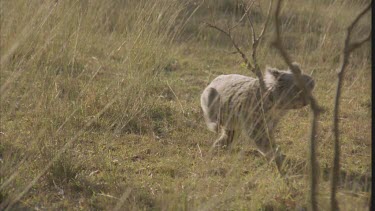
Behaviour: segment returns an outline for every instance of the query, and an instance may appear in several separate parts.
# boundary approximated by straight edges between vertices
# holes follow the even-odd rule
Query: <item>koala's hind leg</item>
[[[232,143],[234,138],[235,132],[234,130],[229,130],[228,133],[227,146],[230,146]]]
[[[218,121],[220,109],[220,96],[216,89],[212,88],[207,88],[203,93],[201,96],[201,105],[203,112],[205,121],[208,128],[210,130],[217,133],[218,131]]]
[[[214,142],[213,147],[216,147],[223,148],[227,147],[233,142],[234,134],[235,133],[234,130],[229,130],[222,128],[221,130],[221,134],[219,138]]]

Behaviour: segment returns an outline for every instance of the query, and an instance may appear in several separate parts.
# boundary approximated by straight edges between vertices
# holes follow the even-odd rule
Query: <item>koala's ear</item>
[[[275,79],[279,78],[279,77],[281,74],[280,70],[276,69],[278,68],[274,68],[267,66],[266,67],[265,76],[271,77],[270,76],[275,78]]]
[[[300,65],[300,64],[296,62],[292,62],[292,66],[295,67],[297,67],[292,69],[301,70]],[[300,71],[299,71],[300,73],[302,72]],[[289,70],[291,73],[290,69]]]
[[[270,88],[278,84],[278,80],[280,76],[282,73],[277,68],[273,68],[268,66],[266,66],[265,75],[264,74],[264,79],[266,86]]]

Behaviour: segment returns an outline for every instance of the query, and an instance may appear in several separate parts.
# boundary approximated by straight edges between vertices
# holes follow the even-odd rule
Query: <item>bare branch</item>
[[[243,5],[245,6],[244,9],[244,13],[243,15],[240,19],[233,27],[227,26],[227,30],[225,30],[215,25],[209,23],[205,23],[206,25],[219,31],[225,34],[231,41],[233,45],[239,54],[240,54],[244,61],[248,69],[251,71],[258,77],[260,85],[261,92],[264,93],[266,92],[266,87],[263,78],[263,76],[257,63],[256,52],[258,44],[260,40],[263,36],[269,22],[270,17],[270,13],[272,6],[272,0],[270,0],[269,9],[268,8],[267,18],[265,22],[262,30],[258,38],[256,35],[253,24],[249,15],[251,9],[255,2],[255,0],[251,1],[250,5],[247,6],[247,5],[244,0],[242,0]],[[253,65],[250,61],[246,55],[240,48],[238,44],[235,41],[231,33],[231,30],[237,27],[243,20],[245,16],[248,17],[248,18],[252,32],[252,53]]]
[[[251,19],[249,15],[248,14],[248,18],[250,26],[252,37],[252,42],[253,46],[255,42],[256,44],[257,36],[256,38],[256,33]]]
[[[219,31],[226,35],[231,41],[233,45],[239,54],[240,54],[244,61],[248,69],[253,70],[254,68],[254,67],[250,62],[250,61],[247,57],[245,53],[240,49],[238,45],[235,41],[230,32],[231,31],[226,31],[215,25],[208,23],[205,22],[206,25]]]
[[[365,14],[369,11],[372,5],[372,0],[356,17],[353,21],[349,26],[347,29],[349,33],[349,37],[350,35],[350,34],[352,31],[354,27],[358,22],[364,15]]]
[[[237,24],[229,28],[229,32],[230,31],[238,26],[239,26],[239,25],[243,20],[246,16],[247,14],[250,10],[253,4],[252,3],[249,7],[244,10],[244,14],[243,15],[237,23]]]
[[[317,119],[319,114],[322,110],[318,105],[315,99],[312,95],[310,90],[306,88],[306,84],[302,81],[301,76],[301,71],[298,65],[296,65],[293,63],[291,58],[284,48],[281,37],[280,28],[280,22],[279,18],[280,14],[281,2],[283,0],[278,0],[275,13],[275,17],[276,37],[272,44],[279,52],[283,59],[289,67],[292,72],[293,72],[294,78],[298,86],[302,90],[302,94],[307,103],[309,102],[312,112],[313,116],[311,124],[310,138],[309,145],[310,151],[309,155],[310,171],[310,187],[311,189],[309,194],[310,206],[310,210],[314,211],[318,209],[317,204],[316,193],[318,189],[317,172],[316,148],[316,141]]]
[[[269,6],[265,23],[264,22],[263,28],[261,32],[258,37],[256,37],[255,32],[253,28],[253,26],[251,22],[250,17],[249,19],[251,26],[253,34],[252,52],[252,56],[255,66],[257,65],[256,51],[259,43],[262,38],[267,27],[269,22],[270,17],[270,13],[272,6],[273,0],[270,0]]]
[[[370,32],[366,37],[361,40],[357,41],[352,43],[348,48],[349,51],[353,51],[359,47],[363,45],[361,44],[363,44],[371,39],[372,32],[371,34]]]
[[[310,103],[310,105],[311,109],[318,112],[318,113],[322,111],[322,107],[321,109],[317,104],[316,101],[309,90],[306,87],[306,86],[301,79],[301,72],[302,72],[298,65],[296,65],[293,63],[291,58],[284,48],[281,37],[280,28],[280,22],[279,18],[281,3],[282,0],[279,0],[276,7],[275,18],[275,22],[276,36],[275,40],[271,43],[279,52],[285,62],[293,73],[295,77],[294,77],[300,89],[302,90],[305,100]]]
[[[268,24],[270,17],[270,12],[272,5],[272,0],[270,0],[269,8],[268,10],[267,17],[262,30],[259,36],[257,37],[252,20],[251,19],[249,11],[244,14],[247,15],[251,31],[252,41],[252,57],[254,65],[254,69],[251,71],[254,72],[256,74],[260,82],[260,86],[262,93],[265,93],[266,89],[265,82],[264,84],[263,76],[258,65],[257,60],[256,54],[258,45],[260,40],[263,36],[266,28]],[[255,1],[252,1],[250,7],[254,4]],[[242,0],[243,4],[245,4],[244,0],[243,2]]]
[[[281,0],[279,0],[276,7],[275,16],[275,24],[276,36],[275,40],[271,43],[273,46],[279,50],[279,52],[287,64],[288,66],[292,66],[292,61],[289,56],[284,49],[282,45],[282,42],[280,32],[280,22],[279,17],[281,4]]]
[[[264,33],[266,30],[269,23],[270,18],[270,14],[272,7],[273,0],[270,0],[268,11],[267,13],[267,17],[265,23],[261,32],[258,38],[259,43],[262,38],[264,34]]]
[[[205,22],[203,23],[210,27],[215,29],[223,33],[230,38],[232,38],[229,31],[228,32],[221,28],[215,25]]]
[[[263,81],[263,77],[261,73],[260,69],[258,65],[256,54],[257,48],[259,43],[263,36],[269,22],[270,17],[270,13],[272,6],[273,0],[270,0],[269,6],[265,23],[261,32],[257,39],[256,37],[254,29],[252,29],[254,35],[253,37],[252,52],[252,56],[254,63],[255,67],[255,71],[258,77],[262,81],[260,85],[261,87],[261,89],[265,90],[266,88],[266,87]],[[250,18],[249,19],[250,21]]]
[[[352,31],[358,22],[371,8],[372,2],[370,2],[368,6],[363,9],[355,18],[352,23],[348,26],[347,31],[346,37],[344,42],[344,46],[342,58],[340,66],[338,70],[338,79],[337,83],[335,100],[334,109],[333,123],[334,141],[334,155],[332,171],[331,177],[331,210],[337,210],[339,209],[336,197],[337,187],[339,179],[340,173],[339,175],[340,167],[340,156],[339,123],[339,113],[340,99],[343,80],[346,67],[349,61],[350,54],[356,49],[366,42],[366,41],[370,40],[371,33],[367,36],[361,40],[352,43],[350,42],[351,38]]]
[[[250,26],[252,37],[252,43],[256,43],[255,42],[257,38],[256,39],[256,34],[252,21],[250,17],[250,13],[248,12],[247,12],[243,15],[246,15],[248,19]],[[255,2],[256,1],[252,1],[249,7],[250,9],[252,6]],[[242,1],[244,5],[245,4],[244,0]]]

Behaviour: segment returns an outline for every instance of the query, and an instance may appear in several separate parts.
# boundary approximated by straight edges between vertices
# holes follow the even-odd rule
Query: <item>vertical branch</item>
[[[250,13],[246,13],[249,23],[252,35],[252,54],[251,54],[254,64],[254,69],[251,71],[255,72],[255,73],[258,78],[260,82],[260,86],[261,92],[260,99],[262,115],[262,119],[265,126],[266,132],[271,149],[274,153],[274,157],[271,159],[275,159],[275,162],[277,169],[282,176],[285,172],[282,171],[282,163],[280,157],[281,155],[278,149],[273,147],[275,142],[274,137],[270,134],[269,127],[267,123],[266,115],[264,109],[266,105],[267,108],[268,104],[267,106],[268,101],[264,101],[264,97],[266,94],[266,87],[257,59],[257,48],[259,43],[263,37],[269,23],[270,18],[271,14],[271,10],[273,2],[273,0],[270,0],[267,15],[266,20],[260,33],[257,38],[257,36],[254,27],[254,25],[250,16]]]
[[[263,76],[260,70],[257,60],[257,55],[256,57],[257,49],[258,45],[260,41],[263,37],[264,33],[266,30],[269,23],[270,16],[270,12],[272,7],[273,0],[270,0],[266,20],[264,23],[263,27],[258,37],[257,36],[254,27],[253,23],[250,17],[250,13],[244,13],[247,14],[247,15],[251,30],[252,34],[252,57],[254,64],[254,70],[252,70],[257,76],[259,78],[261,90],[264,91],[261,93],[265,93],[266,87],[263,78]]]
[[[310,210],[318,210],[317,203],[316,194],[318,187],[318,173],[317,168],[318,168],[316,156],[316,145],[317,119],[319,114],[322,110],[318,105],[315,99],[312,95],[311,90],[307,89],[306,84],[302,81],[301,76],[301,70],[298,65],[292,62],[292,60],[284,48],[281,37],[280,28],[280,21],[279,19],[281,3],[282,0],[278,0],[275,13],[275,18],[276,36],[275,40],[272,44],[278,51],[285,62],[289,67],[292,72],[297,85],[302,90],[302,94],[306,102],[309,102],[313,117],[312,117],[310,133],[309,149],[309,158],[310,184],[310,188],[311,190],[309,194]]]
[[[363,11],[356,16],[356,17],[347,29],[346,37],[344,43],[344,48],[342,54],[342,58],[340,66],[338,70],[337,77],[338,75],[337,83],[335,100],[334,109],[333,123],[334,143],[334,154],[332,172],[331,177],[331,210],[339,210],[339,209],[336,197],[337,187],[339,179],[340,161],[340,141],[339,137],[340,133],[339,128],[339,111],[341,92],[342,86],[345,70],[349,62],[349,57],[352,51],[353,51],[371,38],[371,33],[363,39],[356,42],[351,42],[350,40],[352,32],[355,26],[363,15],[369,11],[371,7],[372,1]]]

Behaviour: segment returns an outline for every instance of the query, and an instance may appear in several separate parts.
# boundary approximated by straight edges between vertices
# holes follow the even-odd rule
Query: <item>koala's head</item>
[[[297,87],[299,86],[295,83],[293,73],[289,70],[285,71],[279,70],[276,68],[266,67],[264,78],[265,83],[267,88],[272,91],[271,97],[273,102],[278,108],[283,109],[298,109],[304,107],[309,103],[305,101],[302,95],[302,90]],[[315,83],[311,76],[306,75],[301,73],[301,78],[311,92],[314,89]]]

